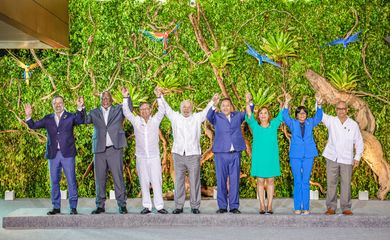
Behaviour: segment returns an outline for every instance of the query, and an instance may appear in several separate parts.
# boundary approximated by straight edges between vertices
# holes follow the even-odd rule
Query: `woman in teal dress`
[[[273,214],[272,205],[274,190],[274,177],[281,176],[277,133],[279,127],[283,120],[282,113],[282,109],[279,113],[276,118],[271,120],[271,115],[269,109],[266,107],[261,107],[258,113],[259,123],[255,118],[251,111],[249,103],[247,103],[246,111],[247,110],[246,120],[252,130],[253,139],[252,146],[252,155],[251,176],[256,177],[257,179],[257,192],[260,202],[260,214]],[[265,207],[265,188],[267,193],[267,210]]]

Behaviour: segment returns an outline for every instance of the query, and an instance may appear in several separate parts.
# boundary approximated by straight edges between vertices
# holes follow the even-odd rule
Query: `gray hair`
[[[192,113],[193,106],[192,102],[189,100],[185,100],[181,102],[180,107],[180,109],[181,113],[184,106],[184,104],[189,103],[191,107],[191,111]]]
[[[340,103],[344,103],[347,109],[349,107],[348,103],[345,101],[342,100],[338,101],[335,105],[336,108],[338,104],[339,106]]]

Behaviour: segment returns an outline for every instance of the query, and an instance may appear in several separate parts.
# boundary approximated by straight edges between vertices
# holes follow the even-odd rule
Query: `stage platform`
[[[155,213],[144,215],[138,214],[142,209],[140,199],[128,199],[128,206],[129,213],[122,215],[118,213],[115,200],[108,200],[106,206],[106,213],[98,215],[89,214],[94,208],[94,199],[79,199],[78,215],[69,215],[67,200],[62,200],[61,214],[47,217],[46,212],[51,209],[50,199],[18,199],[13,201],[0,201],[1,207],[2,225],[4,229],[70,229],[117,228],[162,227],[172,227],[176,226],[185,227],[223,227],[227,226],[242,227],[284,227],[303,228],[318,227],[333,228],[390,228],[390,201],[381,201],[373,200],[365,201],[353,200],[352,210],[355,214],[351,216],[345,216],[338,212],[333,216],[327,216],[322,213],[326,210],[324,200],[311,200],[312,214],[305,216],[301,215],[297,216],[292,213],[293,199],[274,199],[274,215],[259,215],[258,210],[258,199],[240,199],[240,205],[241,214],[216,214],[217,206],[215,200],[202,200],[200,210],[202,214],[197,215],[190,213],[190,208],[187,200],[183,214],[176,215],[172,214],[163,215]],[[165,201],[166,208],[170,213],[174,208],[174,201]]]

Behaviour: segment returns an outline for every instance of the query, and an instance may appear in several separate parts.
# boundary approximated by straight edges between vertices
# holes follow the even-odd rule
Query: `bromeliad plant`
[[[259,108],[260,108],[267,105],[275,100],[275,92],[270,93],[270,89],[269,87],[263,90],[263,88],[259,88],[257,92],[251,88],[250,87],[250,91],[252,95],[252,100],[256,107]]]
[[[222,46],[220,49],[212,53],[209,58],[210,63],[216,68],[218,69],[218,74],[221,76],[223,72],[227,65],[231,65],[233,66],[235,65],[234,62],[236,60],[236,56],[235,55],[231,49],[229,50],[226,46]]]
[[[268,34],[265,38],[261,38],[263,43],[261,49],[267,53],[268,57],[281,64],[284,66],[288,66],[287,58],[290,57],[296,57],[297,55],[296,53],[297,43],[293,37],[291,37],[289,33],[279,32],[278,32],[273,35]]]
[[[181,93],[183,90],[183,88],[180,83],[178,79],[173,76],[169,75],[168,75],[163,79],[154,80],[154,81],[157,85],[157,86],[161,88],[162,92],[164,95],[168,95],[172,93]]]
[[[349,74],[344,70],[338,70],[334,71],[329,72],[329,79],[332,85],[339,90],[342,91],[348,92],[353,90],[356,88],[358,80],[357,77],[358,76],[354,73]]]
[[[139,107],[141,102],[147,102],[148,98],[146,97],[145,96],[142,91],[133,86],[129,86],[128,88],[129,94],[131,98],[133,105],[133,107]],[[122,101],[123,97],[121,91],[121,87],[120,87],[116,90],[118,91],[113,92],[113,96],[112,96],[115,103],[120,104],[121,104],[123,100]]]

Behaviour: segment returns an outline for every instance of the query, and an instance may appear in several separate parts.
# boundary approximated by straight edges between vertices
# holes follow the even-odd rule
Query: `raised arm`
[[[318,94],[317,93],[315,97],[316,99],[316,104],[317,108],[316,109],[316,113],[314,117],[313,122],[314,126],[318,125],[321,121],[323,117],[322,104],[322,96]]]
[[[215,123],[215,113],[216,107],[214,106],[212,106],[209,110],[207,114],[207,119],[213,126]]]
[[[289,114],[288,110],[289,102],[291,101],[291,97],[290,94],[286,93],[285,96],[285,101],[283,111],[283,120],[287,126],[291,129],[292,129],[292,123],[293,121]]]
[[[77,110],[75,114],[75,116],[73,124],[75,125],[79,125],[84,123],[85,121],[85,114],[84,100],[83,96],[79,96],[76,103],[77,105]]]
[[[280,125],[283,121],[283,109],[281,109],[276,117],[277,118],[274,118],[271,122],[271,124],[277,127],[281,126]]]
[[[158,110],[155,116],[157,120],[158,121],[160,122],[163,118],[165,114],[165,107],[162,101],[161,96],[162,98],[162,93],[160,88],[156,87],[154,91],[155,94],[157,98],[158,108]]]
[[[171,121],[176,117],[174,116],[180,114],[176,112],[172,110],[172,109],[166,101],[163,95],[161,93],[161,99],[163,106],[165,110],[165,113],[170,120]]]
[[[212,106],[216,106],[218,104],[219,100],[219,94],[214,94],[214,95],[210,101],[207,105],[201,112],[197,113],[196,112],[197,117],[199,117],[200,118],[202,122],[206,120],[207,114],[209,110]]]
[[[246,114],[248,119],[251,119],[252,111],[253,113],[254,107],[252,101],[252,97],[250,93],[246,93]]]
[[[26,122],[29,128],[34,129],[45,128],[45,119],[42,119],[36,122],[35,123],[32,119],[32,106],[30,104],[26,104],[24,108],[25,108]]]
[[[123,102],[122,108],[123,114],[133,125],[135,121],[135,117],[133,113],[133,108],[131,98],[129,95],[128,89],[124,87],[122,88]],[[128,105],[131,104],[131,106]]]

